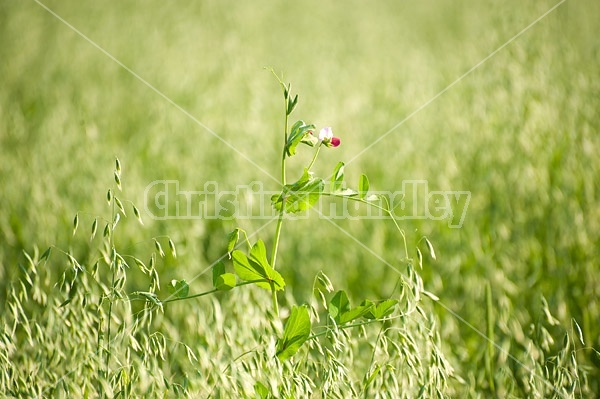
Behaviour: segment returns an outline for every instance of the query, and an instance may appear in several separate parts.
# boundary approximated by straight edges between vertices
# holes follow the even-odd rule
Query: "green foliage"
[[[292,126],[285,148],[286,154],[291,157],[296,154],[296,148],[298,144],[303,143],[313,147],[318,143],[318,139],[311,133],[314,131],[315,127],[314,125],[307,125],[302,121],[298,121]]]
[[[328,310],[331,317],[339,324],[344,324],[352,321],[358,318],[365,316],[370,313],[372,306],[372,302],[368,301],[363,302],[361,305],[354,308],[351,308],[349,300],[345,291],[341,290],[334,295],[329,304]]]
[[[367,176],[363,174],[361,174],[359,182],[358,190],[359,196],[361,199],[365,199],[367,196],[370,185]]]
[[[364,307],[368,307],[368,311],[364,316],[365,318],[370,319],[383,319],[393,313],[395,307],[398,303],[398,301],[394,299],[388,299],[376,304],[368,300],[366,300],[360,305]]]
[[[283,361],[293,356],[308,338],[311,331],[311,324],[308,309],[306,306],[294,306],[291,311],[291,314],[286,323],[282,338],[278,341],[276,354],[279,359]]]
[[[236,285],[236,279],[235,275],[231,273],[227,273],[225,270],[225,266],[223,262],[219,261],[213,268],[213,285],[215,289],[222,291],[227,291],[234,288]]]
[[[247,257],[242,251],[234,250],[232,256],[234,268],[238,276],[243,280],[251,282],[256,282],[256,285],[265,289],[270,290],[274,287],[275,290],[281,290],[285,287],[285,283],[281,275],[276,271],[269,264],[266,257],[266,249],[263,242],[260,240],[255,243]]]
[[[319,199],[324,187],[324,183],[322,179],[314,177],[312,173],[307,169],[305,169],[300,179],[293,184],[285,185],[282,194],[272,196],[272,203],[274,208],[280,212],[283,208],[286,213],[296,213],[305,211],[311,208]]]
[[[173,295],[178,298],[186,298],[189,294],[189,287],[188,283],[184,280],[172,280],[169,286],[169,288]]]
[[[344,188],[343,184],[344,178],[344,169],[345,165],[342,161],[338,162],[331,175],[330,190],[332,193],[336,193],[341,192]]]

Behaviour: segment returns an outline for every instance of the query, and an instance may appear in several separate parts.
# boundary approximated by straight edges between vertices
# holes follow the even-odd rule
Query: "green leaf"
[[[267,399],[269,396],[269,391],[267,387],[263,384],[262,383],[257,381],[254,385],[254,389],[256,394],[257,394],[260,399]]]
[[[335,193],[343,190],[344,172],[345,165],[344,162],[338,162],[333,171],[330,183],[330,192]]]
[[[379,303],[380,304],[375,304],[369,300],[365,300],[361,305],[372,305],[368,311],[364,316],[365,318],[370,319],[381,319],[389,315],[393,312],[395,307],[398,302],[397,300],[389,299],[390,300],[385,300]]]
[[[237,243],[239,239],[240,230],[241,229],[237,228],[231,232],[227,235],[228,241],[227,248],[227,252],[229,256],[229,258],[231,258],[231,254]]]
[[[372,305],[368,304],[364,305],[360,305],[356,307],[349,310],[349,311],[342,313],[339,322],[341,324],[347,323],[364,316],[370,311]]]
[[[309,133],[315,129],[315,125],[307,125],[304,121],[300,120],[295,123],[292,127],[289,134],[287,142],[285,146],[285,150],[288,157],[295,155],[297,145],[302,142],[309,145],[316,142],[306,138],[309,136],[313,136]]]
[[[369,181],[366,175],[365,174],[361,174],[359,181],[359,189],[358,187],[359,195],[360,199],[364,199],[368,196],[367,195],[370,185],[369,186]]]
[[[260,287],[271,291],[271,281],[274,285],[276,290],[284,289],[285,283],[281,275],[270,266],[266,260],[266,253],[263,242],[259,240],[251,250],[251,257],[249,258],[242,252],[238,250],[232,251],[232,257],[235,270],[240,279],[247,281],[267,280],[255,283]]]
[[[262,240],[258,240],[252,248],[251,248],[249,256],[250,259],[253,260],[259,264],[265,269],[270,268],[270,266],[267,260],[267,253],[265,245]]]
[[[285,100],[288,100],[291,89],[291,83],[290,83],[286,86],[280,79],[280,84],[282,85],[284,92],[284,96]]]
[[[346,292],[340,289],[331,299],[329,304],[328,311],[331,317],[339,324],[341,324],[341,316],[350,310],[350,304]]]
[[[186,298],[189,294],[189,287],[188,283],[184,280],[177,280],[173,279],[169,285],[169,290],[178,298]]]
[[[368,387],[379,373],[382,367],[381,365],[377,365],[375,369],[369,374],[365,375],[365,378],[366,380],[364,384],[365,387]]]
[[[319,142],[318,138],[314,136],[315,135],[308,133],[310,134],[305,134],[299,142],[307,145],[311,147],[313,147],[319,143]]]
[[[258,240],[252,248],[250,252],[249,257],[250,262],[254,261],[255,262],[262,267],[265,272],[265,278],[271,282],[271,281],[275,284],[276,290],[280,290],[284,288],[285,284],[284,280],[280,274],[272,268],[267,259],[267,254],[265,245],[262,240]]]
[[[213,286],[217,289],[223,291],[228,291],[236,286],[236,278],[234,274],[225,272],[225,266],[223,262],[219,261],[213,268]]]
[[[226,272],[224,262],[220,261],[215,264],[215,265],[212,270],[212,277],[213,285],[216,289],[217,282],[217,278]]]
[[[283,205],[285,201],[284,209],[286,213],[298,213],[310,209],[320,198],[324,188],[324,183],[322,179],[313,177],[306,167],[302,176],[296,183],[285,185],[281,194],[272,196],[272,205],[277,211],[281,211]]]
[[[292,113],[296,106],[298,102],[298,95],[295,95],[294,99],[288,99],[287,104],[287,108],[286,112],[288,116],[289,115]]]
[[[286,360],[294,355],[308,338],[310,334],[311,324],[308,310],[306,306],[299,307],[295,306],[292,310],[291,314],[286,323],[284,330],[283,336],[277,343],[277,349],[276,356],[282,361]]]
[[[330,316],[339,324],[345,324],[361,317],[368,317],[374,305],[373,302],[366,300],[360,305],[354,308],[351,308],[349,300],[345,291],[341,290],[334,295],[330,301],[328,309]]]
[[[228,291],[236,287],[237,284],[235,275],[232,273],[223,273],[217,277],[217,282],[216,280],[215,288],[221,291]]]

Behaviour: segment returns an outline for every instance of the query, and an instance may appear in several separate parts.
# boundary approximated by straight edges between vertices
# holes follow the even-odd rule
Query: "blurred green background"
[[[208,128],[273,175],[278,177],[282,123],[282,97],[275,79],[262,68],[269,65],[285,76],[301,99],[293,118],[333,127],[343,145],[323,152],[315,171],[325,178],[338,161],[349,161],[345,172],[350,183],[366,172],[374,190],[400,191],[404,180],[427,179],[430,190],[469,190],[472,196],[462,228],[449,228],[447,221],[401,220],[411,252],[423,234],[436,246],[437,261],[426,259],[424,270],[425,287],[476,328],[484,330],[484,285],[489,280],[498,314],[497,341],[516,348],[531,323],[542,320],[541,295],[562,324],[551,331],[558,343],[574,317],[582,327],[587,346],[599,348],[600,234],[600,51],[599,2],[567,1],[356,159],[360,152],[555,5],[552,1],[348,1],[344,2],[128,1],[46,1],[53,11],[204,124],[199,125],[33,1],[2,0],[0,8],[0,289],[17,274],[23,251],[55,245],[84,255],[91,248],[84,240],[71,237],[73,215],[78,211],[86,230],[96,215],[109,217],[105,193],[113,184],[112,170],[115,156],[123,163],[124,196],[143,208],[145,187],[154,180],[178,180],[183,189],[200,190],[206,181],[216,181],[224,191],[259,180],[267,190],[277,190],[277,183],[208,132]],[[396,273],[330,223],[315,216],[285,225],[279,264],[297,299],[306,300],[316,271],[324,270],[338,287],[347,289],[358,297],[388,295],[395,283]],[[153,249],[151,237],[170,235],[177,246],[179,257],[162,266],[163,279],[184,278],[189,281],[225,252],[226,234],[237,225],[235,221],[152,220],[146,214],[144,228],[130,223],[118,238],[118,246],[146,260]],[[334,222],[393,265],[405,256],[400,235],[390,222],[341,220]],[[485,345],[481,336],[439,307],[444,346],[468,369],[480,362],[477,351]],[[288,166],[290,180],[297,178],[312,152],[302,151]],[[590,349],[578,353],[598,377],[598,360]],[[240,221],[239,225],[253,234],[265,221]],[[191,284],[198,293],[210,279],[205,274]],[[270,245],[275,223],[258,233]]]

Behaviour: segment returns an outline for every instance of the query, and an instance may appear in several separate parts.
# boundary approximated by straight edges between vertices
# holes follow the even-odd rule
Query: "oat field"
[[[591,1],[348,1],[344,2],[112,1],[1,0],[0,17],[0,396],[11,398],[457,398],[594,398],[600,395],[600,129],[600,3]]]

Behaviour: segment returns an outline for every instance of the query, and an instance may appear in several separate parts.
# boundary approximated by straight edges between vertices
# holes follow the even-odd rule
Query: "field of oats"
[[[2,0],[0,12],[0,397],[378,398],[421,397],[591,398],[600,395],[600,52],[599,3],[575,1],[455,1],[239,2]],[[266,195],[267,218],[232,217],[226,196],[223,217],[156,218],[161,213],[181,216],[187,201],[172,188],[158,192],[156,182],[176,181],[180,191],[239,193],[244,190],[279,193],[286,108],[279,81],[264,67],[271,67],[299,98],[285,132],[299,119],[314,125],[314,141],[322,127],[331,126],[342,145],[321,148],[310,179],[323,178],[324,193],[339,187],[329,179],[339,161],[344,162],[344,187],[366,189],[365,173],[370,192],[391,192],[392,219],[363,217],[375,209],[358,195],[323,196],[307,217],[284,218],[278,235],[278,216]],[[294,156],[285,156],[288,194],[297,189],[315,150],[300,143]],[[327,218],[329,206],[350,203],[353,217]],[[204,211],[214,213],[219,204],[206,199]],[[278,243],[276,271],[271,251]]]

